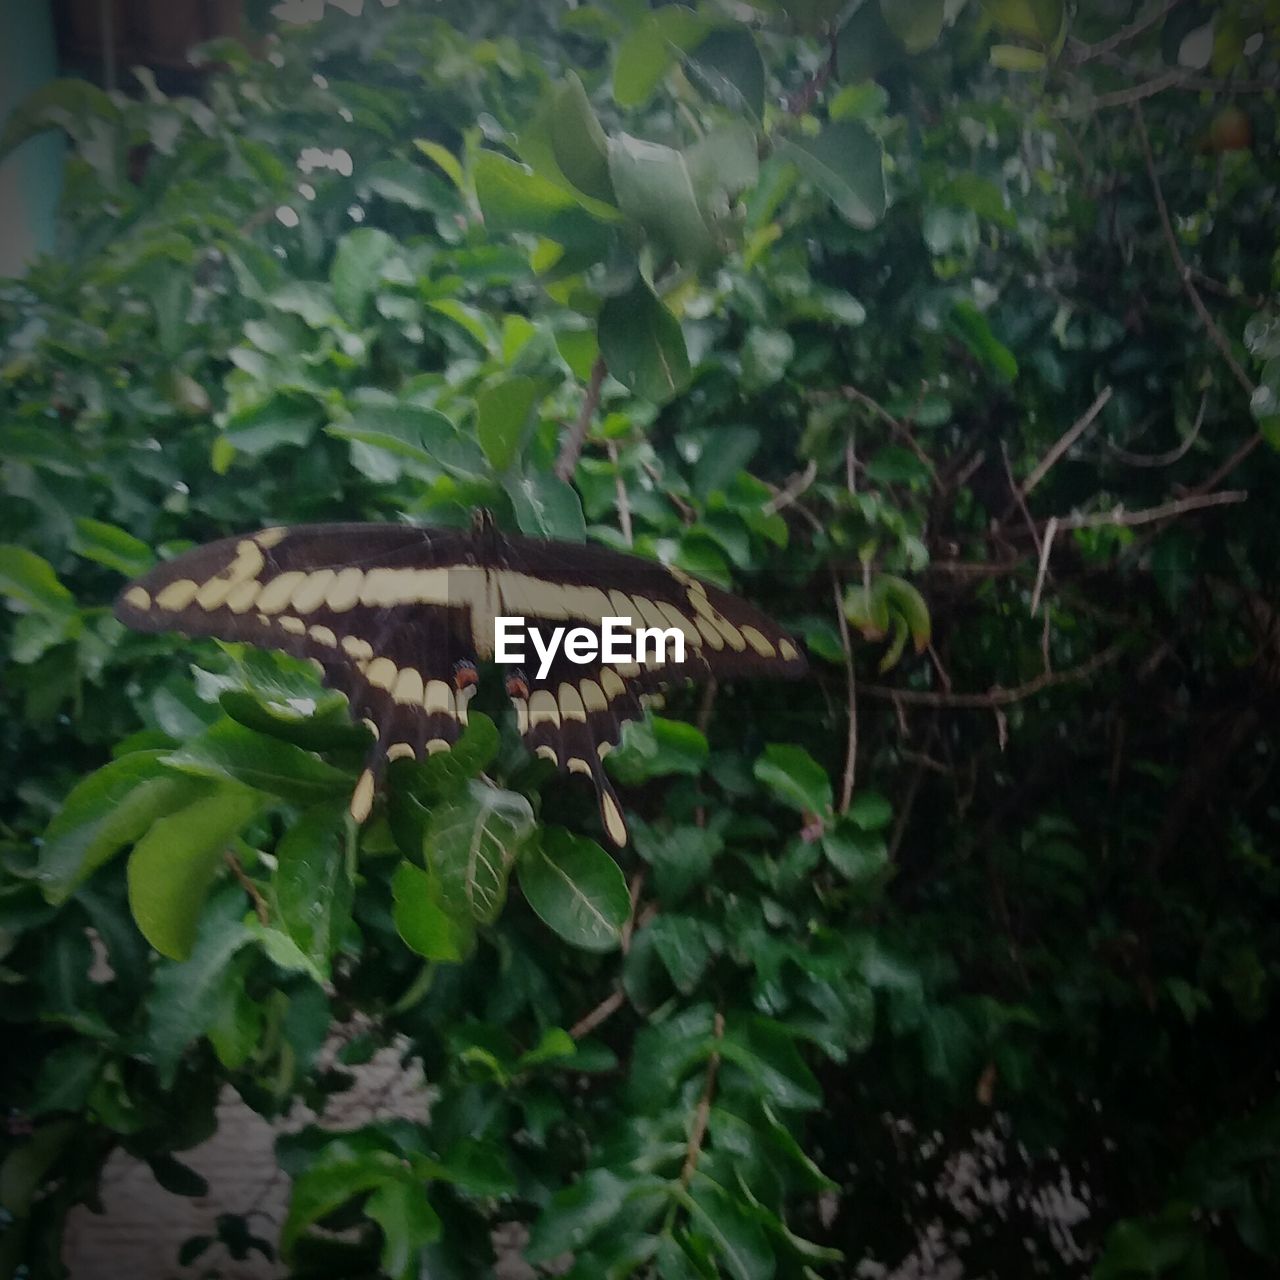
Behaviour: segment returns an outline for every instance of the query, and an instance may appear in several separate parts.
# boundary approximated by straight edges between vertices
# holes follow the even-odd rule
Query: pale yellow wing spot
[[[586,711],[591,712],[603,712],[608,710],[608,701],[601,686],[595,680],[585,679],[579,684],[579,692]]]
[[[429,755],[433,755],[442,751],[446,751],[450,750],[450,744],[447,740],[440,738],[435,738],[430,740],[426,744],[426,750]]]
[[[424,685],[421,675],[414,667],[401,668],[392,691],[393,700],[399,704],[418,706],[422,705],[424,697]]]
[[[350,802],[350,814],[358,824],[362,824],[368,817],[372,807],[375,783],[371,770],[367,769],[360,776]]]
[[[578,690],[566,682],[560,685],[557,696],[560,715],[562,721],[576,721],[585,722],[587,717],[584,702]]]
[[[536,726],[545,722],[549,722],[557,726],[561,725],[559,710],[555,697],[547,690],[538,690],[533,693],[529,700],[529,717],[531,726]]]
[[[144,611],[149,610],[152,602],[149,593],[141,587],[133,587],[126,592],[124,596],[125,602],[134,607]]]
[[[513,697],[511,700],[516,711],[518,732],[523,736],[529,730],[529,709],[527,699]]]
[[[536,747],[535,752],[537,756],[548,760],[554,764],[558,764],[558,755],[556,751],[552,746],[545,744],[541,744]]]
[[[324,600],[329,587],[337,575],[334,570],[326,568],[315,571],[307,575],[291,595],[291,607],[300,614],[309,613],[320,607]]]
[[[392,761],[402,758],[414,758],[416,754],[412,745],[403,742],[399,742],[391,745],[386,752],[388,761]]]
[[[334,633],[329,627],[321,625],[313,625],[308,630],[309,637],[316,642],[328,648],[337,648],[337,639]]]
[[[285,608],[291,597],[293,592],[305,577],[304,572],[292,571],[276,576],[264,586],[256,602],[258,610],[266,615],[279,612]]]
[[[654,602],[642,596],[637,595],[631,597],[635,609],[646,625],[665,630],[669,624],[658,609]]]
[[[745,626],[740,629],[742,635],[752,649],[762,656],[770,658],[777,656],[777,651],[772,643],[756,628],[752,626]]]
[[[307,628],[302,619],[289,615],[284,615],[277,619],[278,625],[287,633],[300,636],[306,633]]]
[[[669,626],[673,626],[683,634],[688,645],[696,650],[702,647],[702,636],[695,624],[678,609],[674,606],[664,601],[654,602]]]
[[[600,741],[597,746],[597,754],[602,759],[608,755],[614,748],[614,744],[607,741]]]
[[[730,622],[721,615],[717,615],[714,620],[714,625],[725,638],[731,648],[738,652],[742,652],[747,648],[747,643],[741,632]]]
[[[626,825],[621,812],[614,798],[606,792],[601,794],[601,807],[605,828],[613,842],[620,847],[627,844],[627,832]]]
[[[570,773],[592,775],[592,771],[591,767],[587,761],[579,757],[570,757],[567,761],[567,768]]]
[[[429,714],[441,713],[451,716],[455,716],[455,707],[452,688],[443,680],[431,680],[426,684],[423,697],[424,710]]]
[[[228,593],[225,603],[227,608],[233,613],[240,614],[248,611],[255,603],[263,585],[254,578],[244,582],[239,583]]]
[[[395,683],[397,676],[397,669],[394,663],[389,658],[379,657],[370,662],[364,676],[371,685],[385,690],[390,691]]]
[[[337,613],[349,611],[358,602],[364,578],[364,572],[358,568],[345,568],[340,571],[329,585],[325,597],[326,607],[331,611]]]
[[[779,651],[782,657],[787,661],[791,661],[799,657],[799,651],[793,642],[788,639],[784,638],[779,642]]]
[[[468,725],[468,704],[478,691],[476,685],[471,685],[457,691],[455,695],[456,707],[456,716],[460,724],[464,726]]]
[[[626,686],[615,670],[609,666],[601,669],[601,683],[603,691],[610,701],[624,695],[626,691]]]
[[[179,611],[187,607],[195,597],[199,588],[197,583],[188,579],[181,579],[169,584],[157,594],[156,603],[160,609],[168,611]]]
[[[720,651],[725,647],[725,640],[723,636],[710,620],[699,614],[695,616],[694,620],[702,636],[713,650]]]
[[[344,653],[356,661],[367,661],[373,658],[373,650],[368,641],[358,637],[347,635],[342,637],[341,646]]]
[[[287,529],[283,527],[272,527],[263,530],[256,534],[254,539],[262,549],[270,549],[283,540],[287,533]]]
[[[612,616],[632,618],[634,622],[633,616],[635,611],[629,596],[616,589],[611,589],[608,593],[608,597],[612,611]]]

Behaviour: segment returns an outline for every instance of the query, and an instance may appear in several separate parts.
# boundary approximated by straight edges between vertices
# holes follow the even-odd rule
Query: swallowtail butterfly
[[[799,676],[807,665],[795,642],[758,610],[733,595],[673,568],[600,547],[502,535],[485,512],[468,532],[391,524],[320,524],[273,528],[196,547],[126,586],[116,602],[116,616],[131,628],[241,641],[314,660],[327,684],[347,694],[353,715],[364,720],[377,740],[351,799],[352,817],[362,823],[371,809],[378,780],[388,760],[448,750],[460,735],[478,679],[477,662],[494,658],[496,616],[517,616],[549,637],[557,627],[589,629],[599,639],[605,617],[630,617],[635,628],[675,629],[684,636],[685,662],[659,661],[655,650],[646,661],[577,663],[562,648],[541,678],[532,662],[523,669],[505,668],[506,684],[526,746],[570,773],[584,774],[594,783],[605,831],[614,843],[626,844],[627,828],[601,758],[618,742],[624,722],[642,715],[640,697],[666,683],[690,677]]]

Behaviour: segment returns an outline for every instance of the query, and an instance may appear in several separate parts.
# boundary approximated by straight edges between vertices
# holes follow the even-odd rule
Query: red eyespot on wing
[[[478,684],[478,673],[475,663],[468,660],[461,660],[455,664],[454,673],[454,682],[456,690],[461,690]]]

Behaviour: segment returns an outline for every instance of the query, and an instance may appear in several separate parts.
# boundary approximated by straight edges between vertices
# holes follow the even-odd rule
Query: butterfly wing
[[[353,715],[367,723],[376,740],[352,800],[352,814],[362,822],[371,807],[375,784],[388,759],[446,749],[458,738],[474,688],[476,656],[469,599],[484,571],[475,566],[471,542],[463,535],[395,525],[333,524],[267,530],[198,547],[162,565],[124,589],[116,603],[116,616],[131,628],[242,641],[316,661],[326,683],[348,695]]]

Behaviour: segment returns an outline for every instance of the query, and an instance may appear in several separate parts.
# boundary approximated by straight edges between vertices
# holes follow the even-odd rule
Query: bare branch
[[[225,860],[234,877],[250,899],[258,919],[262,926],[267,927],[271,922],[267,903],[255,883],[247,874],[237,856],[229,850],[224,853]]]
[[[558,477],[566,482],[571,480],[586,440],[592,419],[599,405],[602,388],[607,369],[603,356],[598,356],[593,366],[585,398],[577,419],[564,439],[555,469]]]
[[[616,442],[608,439],[606,446],[608,456],[615,469],[615,498],[620,530],[627,545],[632,546],[634,542],[632,520],[627,489],[619,465],[619,455]]]
[[[1053,544],[1059,525],[1057,518],[1051,518],[1046,527],[1042,545],[1039,550],[1039,564],[1030,605],[1030,613],[1033,618],[1038,609],[1045,580]]]
[[[1202,397],[1196,419],[1191,432],[1183,442],[1172,450],[1156,454],[1141,454],[1128,451],[1108,441],[1104,442],[1109,453],[1126,465],[1147,468],[1163,468],[1174,464],[1182,459],[1194,444],[1200,433],[1204,421],[1208,398],[1207,392]]]
[[[626,1002],[626,995],[620,986],[569,1029],[569,1036],[576,1041],[585,1037],[610,1017]]]
[[[1093,44],[1072,41],[1068,53],[1068,61],[1075,65],[1081,65],[1109,53],[1140,36],[1161,21],[1186,0],[1165,0],[1166,1],[1148,14],[1123,27],[1104,39]]]
[[[1019,492],[1024,499],[1036,487],[1048,472],[1091,426],[1113,396],[1113,389],[1108,385],[1097,397],[1091,406],[1059,439],[1021,485]]]
[[[848,399],[860,403],[887,424],[891,429],[894,435],[904,442],[918,459],[927,467],[931,474],[936,471],[932,460],[917,442],[907,426],[892,414],[871,396],[854,386],[845,385],[840,388],[841,395]]]
[[[785,486],[776,493],[762,508],[763,514],[772,515],[793,503],[808,490],[816,478],[818,470],[816,461],[811,459],[804,471],[792,477]]]
[[[945,693],[908,690],[887,686],[862,684],[861,692],[882,700],[898,701],[904,704],[945,708],[989,710],[1023,701],[1050,688],[1083,680],[1117,660],[1123,651],[1123,644],[1117,643],[1078,666],[1062,672],[1043,674],[1021,685],[1010,688],[994,687],[985,693]]]
[[[1118,506],[1110,512],[1054,517],[1052,521],[1058,529],[1078,529],[1114,526],[1123,527],[1135,527],[1182,515],[1189,512],[1206,508],[1244,503],[1249,497],[1246,490],[1230,490],[1213,493],[1195,494],[1150,508],[1128,513]]]
[[[1210,339],[1219,350],[1235,378],[1247,395],[1251,397],[1255,390],[1255,385],[1237,361],[1230,343],[1209,312],[1193,281],[1191,271],[1183,257],[1157,172],[1144,115],[1140,106],[1135,105],[1133,112],[1144,157],[1145,164],[1154,195],[1167,247],[1178,277]]]

